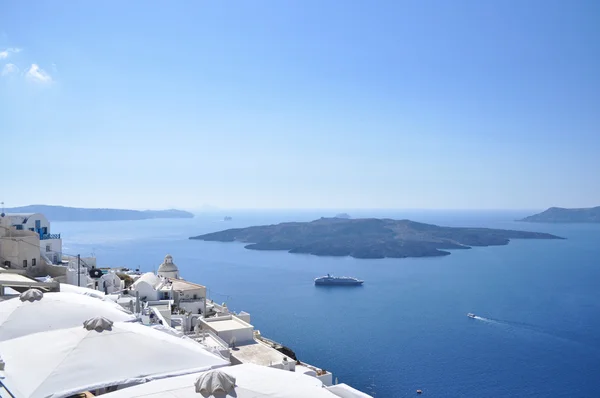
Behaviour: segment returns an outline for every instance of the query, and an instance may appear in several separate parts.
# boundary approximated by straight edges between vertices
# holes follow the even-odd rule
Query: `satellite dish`
[[[89,273],[90,277],[94,278],[98,278],[102,277],[103,274],[101,270],[100,269],[92,268],[94,269],[90,269]]]

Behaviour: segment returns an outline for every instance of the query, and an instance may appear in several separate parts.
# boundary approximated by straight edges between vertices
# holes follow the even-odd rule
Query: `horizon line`
[[[29,204],[25,205],[6,207],[6,210],[22,207],[35,206],[50,206],[85,209],[91,210],[104,209],[112,210],[157,211],[179,210],[198,213],[218,213],[230,211],[236,212],[243,211],[329,211],[333,212],[364,211],[537,211],[541,209],[545,209],[558,206],[519,208],[485,207],[479,208],[455,207],[442,207],[430,208],[408,207],[309,207],[275,207],[271,208],[265,207],[222,207],[206,205],[195,207],[176,206],[145,208],[138,207],[134,208],[130,207],[87,207],[47,204]],[[584,208],[582,207],[569,207],[572,208]]]

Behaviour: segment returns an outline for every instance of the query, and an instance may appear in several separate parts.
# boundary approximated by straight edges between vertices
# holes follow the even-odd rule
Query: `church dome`
[[[173,259],[171,255],[166,255],[163,263],[159,266],[157,274],[166,278],[179,279],[179,272],[177,266],[173,263]]]

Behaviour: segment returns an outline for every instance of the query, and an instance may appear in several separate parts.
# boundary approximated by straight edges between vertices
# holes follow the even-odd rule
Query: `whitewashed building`
[[[5,268],[27,270],[30,268],[40,266],[40,239],[38,234],[26,229],[15,229],[12,225],[12,219],[2,214],[0,216],[0,265]]]
[[[181,279],[179,271],[171,255],[167,255],[161,265],[159,266],[157,274],[149,272],[142,275],[132,284],[131,289],[133,293],[138,292],[141,299],[148,302],[166,300],[171,301],[174,306],[179,309],[196,314],[203,312],[206,305],[206,287],[198,284]]]
[[[44,215],[40,213],[7,213],[6,216],[10,221],[11,226],[18,231],[28,231],[35,232],[39,237],[39,245],[42,257],[52,264],[59,264],[62,256],[62,242],[61,235],[56,233],[52,233],[50,223]]]
[[[233,315],[229,314],[229,315],[207,318],[205,319],[201,318],[197,319],[200,323],[202,329],[209,330],[233,347],[240,345],[244,345],[254,343],[254,326]]]

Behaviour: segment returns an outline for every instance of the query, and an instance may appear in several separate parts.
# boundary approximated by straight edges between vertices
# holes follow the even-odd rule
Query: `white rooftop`
[[[104,327],[100,332],[94,329],[89,330],[83,326],[28,335],[7,341],[0,342],[0,349],[5,365],[3,384],[16,398],[67,397],[76,393],[110,386],[145,382],[154,379],[191,373],[195,373],[229,365],[229,362],[207,351],[199,344],[189,339],[179,338],[136,323],[117,322],[106,328],[107,319],[96,318],[90,327]],[[28,352],[36,355],[23,355]]]
[[[274,364],[281,363],[286,356],[280,352],[260,342],[255,341],[254,343],[238,346],[235,350],[231,351],[231,356],[245,364],[247,363],[264,366],[270,366]]]
[[[217,332],[221,332],[241,329],[252,328],[253,326],[243,321],[238,318],[232,316],[228,316],[229,319],[221,319],[211,320],[211,318],[207,318],[204,322]]]
[[[107,394],[102,396],[108,398],[156,398],[160,397],[185,398],[217,397],[224,398],[335,398],[336,396],[325,388],[320,380],[302,374],[249,364],[244,364],[219,369],[219,371],[235,377],[235,386],[233,390],[227,393],[217,393],[213,395],[208,395],[196,393],[194,383],[203,373],[192,374],[154,381]]]
[[[173,290],[178,291],[185,291],[190,290],[205,289],[205,286],[201,285],[181,279],[170,279],[171,287],[172,285]]]
[[[153,287],[157,287],[160,283],[161,281],[159,277],[153,273],[152,272],[148,272],[143,274],[132,284],[132,289],[136,290],[135,289],[141,282],[145,282],[149,284],[149,285]]]

